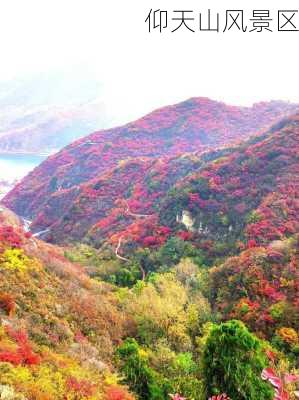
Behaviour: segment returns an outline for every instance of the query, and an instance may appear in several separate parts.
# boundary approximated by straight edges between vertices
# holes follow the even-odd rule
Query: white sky
[[[109,109],[125,118],[137,117],[160,106],[177,102],[195,96],[204,96],[225,101],[232,104],[249,104],[260,100],[281,99],[299,102],[298,77],[298,54],[299,32],[229,33],[222,34],[197,32],[193,34],[181,31],[175,33],[149,34],[144,20],[150,9],[191,9],[205,12],[209,7],[213,12],[225,9],[243,9],[251,13],[253,9],[270,9],[276,19],[276,9],[299,9],[299,2],[291,0],[260,0],[256,1],[242,0],[109,0],[0,0],[0,81],[17,76],[60,69],[64,71],[71,71],[77,67],[95,73],[103,85],[101,96]]]

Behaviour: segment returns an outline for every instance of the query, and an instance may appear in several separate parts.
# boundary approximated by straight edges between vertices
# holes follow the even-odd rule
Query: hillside
[[[257,249],[291,237],[298,232],[299,211],[298,202],[298,153],[299,119],[297,115],[280,122],[267,131],[239,145],[201,154],[194,153],[159,160],[143,159],[128,161],[99,178],[82,185],[74,203],[64,209],[65,200],[61,204],[58,195],[36,219],[32,226],[37,230],[44,229],[43,221],[56,221],[44,235],[50,241],[58,242],[81,241],[101,249],[86,261],[91,275],[122,286],[132,285],[139,279],[145,279],[155,272],[161,272],[174,266],[184,257],[192,257],[201,265],[211,266],[225,262],[227,257],[237,255],[248,249]],[[86,252],[79,247],[78,251],[70,250],[71,257],[82,261]],[[270,299],[275,290],[275,285],[269,291]],[[94,251],[88,250],[87,254],[92,255]],[[58,218],[61,211],[64,217]]]
[[[169,157],[192,151],[201,152],[232,143],[248,137],[252,134],[265,129],[282,118],[298,109],[297,105],[281,102],[259,103],[250,108],[230,106],[204,98],[194,98],[179,104],[160,109],[134,122],[118,128],[97,132],[70,145],[57,154],[50,157],[30,174],[5,197],[4,203],[18,214],[33,220],[39,215],[39,225],[46,227],[56,222],[76,200],[82,188],[80,186],[102,175],[126,160],[144,157],[150,158]],[[54,220],[40,222],[46,209],[51,208],[51,203],[59,204]]]
[[[117,394],[121,400],[129,400],[133,398],[124,387],[117,384],[117,378],[112,371],[111,357],[115,346],[120,343],[122,336],[128,334],[129,317],[124,318],[113,288],[109,285],[91,280],[80,266],[72,264],[64,258],[62,249],[41,242],[24,233],[16,216],[2,208],[0,215],[0,399],[36,400],[99,399],[113,400]]]
[[[124,253],[126,245],[130,251],[139,247],[160,247],[173,235],[191,240],[209,256],[234,254],[243,247],[265,244],[292,234],[298,230],[298,117],[292,117],[279,123],[266,132],[240,145],[202,154],[199,152],[161,159],[141,158],[122,162],[115,168],[97,178],[68,190],[62,190],[52,195],[47,203],[37,215],[32,224],[33,231],[42,231],[49,228],[44,237],[51,241],[61,242],[87,240],[95,246],[108,240],[115,249],[120,239]]]
[[[0,208],[0,397],[9,400],[132,400],[136,398],[142,400],[295,400],[298,377],[298,264],[299,114],[287,117],[248,138],[249,130],[240,144],[231,136],[225,146],[206,146],[188,130],[185,144],[172,132],[178,142],[167,148],[165,130],[155,132],[148,124],[149,143],[156,143],[153,148],[132,140],[129,147],[111,147],[111,158],[102,159],[98,156],[88,160],[86,145],[75,143],[42,164],[6,197],[5,202],[24,206],[34,219],[30,227],[35,234],[28,232],[28,223],[4,207]],[[71,172],[75,172],[68,188],[62,186]],[[129,149],[133,157],[119,159]],[[50,185],[38,190],[43,178]],[[152,153],[155,146],[160,156],[155,158]],[[30,184],[26,194],[19,189]],[[80,157],[79,167],[75,170],[75,160]],[[223,139],[214,132],[215,142]],[[66,247],[59,247],[48,242],[56,242]],[[42,191],[45,195],[45,204],[41,199]],[[122,139],[115,135],[116,144]],[[146,135],[140,131],[136,138]]]
[[[299,116],[296,115],[279,123],[264,134],[255,137],[235,148],[229,155],[225,155],[209,163],[197,172],[189,175],[187,179],[179,183],[174,189],[164,200],[160,214],[160,221],[176,230],[177,218],[181,219],[184,213],[188,215],[191,221],[190,231],[204,240],[213,240],[220,249],[223,244],[222,251],[229,250],[230,246],[249,246],[253,247],[259,244],[266,244],[277,239],[281,239],[298,231],[299,210],[298,203],[299,176],[298,163],[299,128]]]
[[[282,241],[274,247],[261,247],[248,250],[236,258],[229,259],[222,265],[207,271],[204,267],[195,264],[189,259],[184,259],[174,267],[143,282],[139,281],[132,289],[122,289],[87,276],[84,267],[70,262],[64,256],[64,250],[41,241],[24,232],[17,216],[2,207],[0,214],[0,394],[2,399],[27,400],[134,400],[126,385],[141,399],[154,400],[167,400],[171,396],[178,400],[187,399],[206,400],[211,394],[225,392],[238,393],[240,386],[248,399],[255,400],[258,392],[263,400],[291,400],[294,395],[296,377],[294,368],[298,338],[294,329],[297,325],[295,310],[296,272],[295,267],[298,238]],[[227,362],[233,365],[233,378],[218,379],[220,368],[227,369]],[[236,317],[252,326],[257,335],[271,339],[273,343],[262,341],[248,330],[242,322],[228,319]],[[269,380],[276,389],[276,396],[269,383],[265,382],[264,375],[269,375]],[[224,340],[227,353],[223,359],[220,352]],[[211,357],[218,360],[217,368],[209,361]],[[252,322],[261,308],[258,324]],[[244,400],[243,395],[237,395],[235,400]],[[233,269],[235,279],[231,280],[229,275]],[[273,286],[279,275],[280,285]],[[262,276],[259,286],[254,283]],[[226,290],[221,289],[228,279]],[[237,267],[242,261],[243,271]],[[278,376],[285,376],[285,383]],[[267,265],[273,266],[270,272]],[[102,268],[106,265],[101,261]]]

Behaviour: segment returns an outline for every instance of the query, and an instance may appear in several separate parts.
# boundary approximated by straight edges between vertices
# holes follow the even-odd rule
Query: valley
[[[0,398],[18,400],[220,400],[294,400],[298,397],[299,295],[299,105],[279,102],[258,103],[251,107],[231,106],[205,98],[193,98],[181,103],[165,107],[126,125],[96,132],[73,142],[44,160],[24,158],[19,163],[23,176],[1,201],[0,222]],[[2,171],[8,171],[11,160],[7,158]]]

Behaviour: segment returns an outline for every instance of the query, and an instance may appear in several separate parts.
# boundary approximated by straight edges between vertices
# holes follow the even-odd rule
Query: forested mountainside
[[[0,398],[7,400],[194,400],[294,400],[298,399],[299,311],[299,236],[299,113],[286,116],[293,106],[275,102],[259,104],[251,109],[231,107],[205,99],[193,99],[178,105],[161,110],[125,127],[97,133],[69,146],[34,170],[4,199],[4,203],[24,218],[20,219],[11,211],[2,207],[0,211]]]
[[[173,236],[192,242],[205,253],[208,260],[212,260],[219,256],[234,254],[243,248],[267,243],[295,233],[298,229],[298,115],[282,121],[271,129],[239,145],[204,153],[191,153],[169,158],[151,159],[138,158],[122,162],[115,168],[97,178],[74,188],[60,191],[52,196],[37,215],[32,224],[33,231],[41,231],[49,229],[44,235],[49,241],[62,242],[84,240],[96,246],[108,240],[115,247],[122,240],[121,254],[125,256],[141,247],[158,247],[164,244]]]
[[[137,282],[131,289],[104,282],[85,265],[84,258],[101,269],[110,268],[108,259],[98,258],[87,248],[80,248],[80,264],[67,260],[76,257],[76,251],[70,248],[65,250],[38,240],[29,233],[25,233],[16,216],[2,207],[0,217],[0,393],[2,399],[27,400],[131,400],[135,398],[152,400],[181,399],[289,400],[296,398],[296,357],[298,353],[298,297],[298,282],[296,272],[298,257],[298,237],[281,240],[268,246],[251,248],[211,269],[207,269],[197,256],[182,259],[167,269]]]
[[[32,219],[38,215],[52,199],[66,191],[66,197],[76,198],[76,193],[80,191],[80,185],[105,173],[122,161],[138,157],[153,157],[172,156],[187,152],[208,150],[246,138],[252,134],[265,129],[282,118],[298,110],[298,105],[280,102],[259,103],[250,108],[230,106],[204,98],[194,98],[176,105],[162,108],[134,122],[118,128],[94,133],[70,145],[57,154],[50,157],[23,180],[5,199],[5,203],[17,213],[27,218]]]
[[[121,338],[130,333],[130,318],[122,311],[114,288],[109,285],[90,279],[79,265],[71,264],[64,256],[62,250],[33,238],[30,234],[24,232],[17,217],[2,207],[0,214],[0,399],[34,400],[85,399],[124,399],[129,400],[133,398],[126,388],[118,384],[118,378],[112,370],[112,358],[114,347],[120,344]]]

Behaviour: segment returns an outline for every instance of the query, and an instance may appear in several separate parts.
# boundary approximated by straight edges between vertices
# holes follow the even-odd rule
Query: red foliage
[[[4,349],[0,351],[0,361],[5,362],[9,362],[15,365],[23,364],[30,365],[35,365],[40,363],[40,357],[36,354],[33,351],[26,332],[23,330],[15,331],[10,328],[7,328],[7,332],[10,337],[16,342],[17,348],[15,352],[9,351]]]
[[[193,236],[192,232],[184,231],[179,231],[177,234],[177,235],[181,240],[185,241],[189,241],[192,237]]]
[[[219,395],[215,395],[209,398],[209,400],[230,400],[229,396],[228,396],[225,394],[221,394]]]
[[[133,397],[124,389],[118,386],[112,386],[108,387],[105,393],[105,400],[133,400]]]
[[[299,380],[299,376],[291,374],[284,374],[282,378],[277,375],[275,371],[271,368],[267,368],[262,371],[262,372],[261,376],[263,380],[267,380],[271,383],[275,390],[275,395],[273,400],[289,400],[289,395],[287,391],[285,390],[284,385],[288,383],[296,382]]]
[[[266,248],[257,247],[244,251],[237,257],[230,258],[221,266],[214,269],[211,273],[212,290],[215,295],[215,305],[222,314],[224,319],[230,319],[234,318],[243,320],[252,330],[262,332],[268,336],[274,334],[277,328],[283,326],[296,327],[296,300],[298,297],[298,285],[297,270],[293,263],[297,256],[291,254],[286,256],[275,250],[270,246]],[[222,289],[224,287],[228,289],[224,293]],[[296,242],[292,245],[296,247]]]
[[[158,241],[157,237],[152,236],[148,236],[143,239],[142,243],[144,247],[149,247],[153,246],[158,245]]]
[[[79,395],[88,397],[93,395],[95,393],[96,389],[96,385],[84,379],[80,380],[78,380],[74,377],[70,377],[67,381],[67,385],[68,389],[75,392]]]
[[[20,248],[23,242],[21,234],[21,232],[17,232],[12,226],[0,226],[0,243],[2,243],[11,247]]]
[[[173,400],[186,400],[186,398],[177,393],[173,394],[169,394],[170,398]]]
[[[198,151],[198,154],[228,144],[262,130],[298,109],[295,105],[277,102],[261,103],[251,108],[233,107],[204,98],[194,98],[174,106],[162,108],[133,123],[117,128],[95,133],[74,143],[55,155],[49,158],[26,178],[4,199],[4,203],[21,215],[33,217],[33,229],[42,230],[51,226],[51,232],[48,239],[59,241],[67,238],[80,239],[96,225],[101,229],[95,239],[110,237],[118,231],[123,230],[124,220],[135,218],[132,214],[153,214],[155,203],[180,179],[185,177],[192,168],[192,161],[182,158],[168,162],[169,158],[188,152]],[[251,165],[245,163],[240,165],[245,178],[234,171],[224,178],[216,164],[210,168],[211,174],[207,173],[207,180],[210,190],[215,193],[215,198],[205,200],[194,193],[190,198],[193,207],[203,208],[208,212],[214,213],[220,211],[222,207],[216,195],[230,193],[238,202],[233,207],[238,206],[240,197],[246,197],[249,190],[254,197],[254,190],[248,186],[248,178],[252,179]],[[248,149],[247,157],[259,157],[253,168],[262,170],[267,154],[256,145]],[[114,201],[126,197],[131,213],[113,215]],[[117,165],[122,160],[129,160],[123,165]],[[145,177],[151,186],[147,187]],[[53,177],[56,182],[53,186]]]
[[[255,240],[253,239],[252,239],[248,241],[247,246],[249,248],[257,247],[257,244]]]
[[[0,361],[3,362],[8,362],[14,365],[18,365],[22,364],[22,359],[20,354],[6,350],[1,350],[0,353]]]
[[[87,342],[87,339],[81,331],[77,331],[74,336],[74,340],[78,343],[82,343]]]
[[[299,230],[299,205],[298,201],[299,193],[299,185],[296,184],[296,176],[294,175],[293,182],[283,185],[279,185],[276,192],[268,195],[259,206],[257,210],[259,217],[259,221],[248,225],[246,231],[248,238],[253,239],[260,244],[263,244],[278,239],[280,239],[288,235],[293,234]]]

